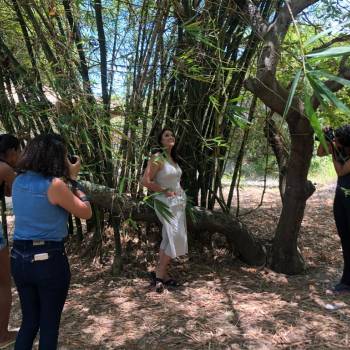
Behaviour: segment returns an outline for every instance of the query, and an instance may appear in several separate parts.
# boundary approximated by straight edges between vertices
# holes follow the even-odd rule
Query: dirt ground
[[[329,290],[334,283],[338,281],[342,267],[341,251],[332,216],[333,186],[325,185],[318,188],[308,202],[300,237],[299,244],[308,266],[307,273],[297,276],[288,276],[277,274],[265,267],[253,268],[245,265],[228,253],[218,238],[211,249],[191,245],[189,257],[176,262],[172,272],[184,283],[179,289],[166,291],[160,295],[150,290],[146,272],[153,269],[155,245],[150,245],[127,238],[133,243],[126,244],[125,268],[120,278],[112,278],[110,271],[110,262],[108,254],[104,258],[105,264],[79,260],[78,254],[71,254],[72,281],[68,299],[62,317],[59,349],[165,349],[350,349],[349,333],[350,323],[350,295],[334,296]],[[248,225],[257,237],[267,243],[271,241],[280,210],[280,199],[276,188],[267,189],[263,206],[248,215],[242,216],[242,220]],[[262,188],[247,187],[240,190],[241,213],[254,208],[259,204]],[[13,328],[19,327],[21,318],[18,299],[14,288],[14,304],[11,322]],[[139,249],[128,249],[136,241]]]

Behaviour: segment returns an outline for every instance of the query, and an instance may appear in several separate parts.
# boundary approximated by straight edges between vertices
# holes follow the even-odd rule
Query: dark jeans
[[[340,237],[342,247],[344,263],[343,276],[342,274],[341,282],[345,284],[350,285],[350,196],[345,196],[344,192],[341,188],[337,187],[334,202],[333,208],[335,221],[338,233]]]
[[[47,242],[43,245],[38,246],[34,246],[32,241],[22,241],[16,240],[14,243],[11,253],[11,267],[12,273],[18,292],[21,304],[22,314],[22,323],[16,341],[15,350],[28,350],[32,349],[33,342],[40,328],[40,333],[39,350],[56,350],[59,331],[59,327],[61,315],[68,291],[70,282],[70,270],[68,261],[64,249],[63,242]],[[33,261],[34,254],[48,253],[49,259],[41,261]]]

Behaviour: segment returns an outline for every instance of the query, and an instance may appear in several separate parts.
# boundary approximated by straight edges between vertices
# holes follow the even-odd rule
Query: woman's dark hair
[[[340,127],[335,130],[335,137],[336,137],[338,142],[344,147],[350,147],[350,124],[347,124]]]
[[[174,136],[175,134],[172,129],[168,128],[169,127],[164,127],[160,132],[158,135],[157,139],[158,145],[154,148],[152,150],[152,154],[161,152],[159,153],[165,154],[165,152],[163,144],[161,142],[163,134],[167,131],[169,131],[173,133]],[[175,144],[171,151],[171,156],[173,160],[177,163],[178,163],[178,159],[176,147],[176,144]]]
[[[54,134],[44,134],[37,136],[32,140],[31,140],[25,149],[23,154],[17,164],[17,170],[20,172],[33,171],[48,177],[68,177],[69,175],[68,165],[66,160],[67,154],[67,148],[64,140],[60,135]]]
[[[0,155],[4,156],[8,150],[15,149],[13,150],[18,150],[20,143],[18,139],[14,136],[10,134],[4,134],[0,135]]]

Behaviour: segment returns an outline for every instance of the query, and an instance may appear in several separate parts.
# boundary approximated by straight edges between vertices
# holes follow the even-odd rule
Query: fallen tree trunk
[[[191,217],[187,216],[187,224],[189,233],[208,232],[212,234],[216,232],[223,234],[226,238],[230,249],[237,251],[241,260],[250,265],[259,266],[266,264],[266,252],[264,248],[254,237],[249,231],[245,225],[235,218],[227,214],[221,212],[211,211],[198,207],[194,207],[193,209],[196,220],[192,220]],[[82,183],[92,202],[97,206],[110,211],[117,216],[124,218],[131,218],[135,221],[146,222],[150,223],[159,222],[154,210],[142,201],[138,202],[126,195],[119,195],[118,192],[105,186],[97,185],[83,180]]]

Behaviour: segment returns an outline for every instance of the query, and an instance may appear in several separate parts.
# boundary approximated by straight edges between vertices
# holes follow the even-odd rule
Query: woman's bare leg
[[[160,249],[159,256],[159,261],[157,269],[156,274],[157,277],[163,279],[167,276],[167,269],[169,264],[171,260],[171,257],[165,254],[164,250]]]

